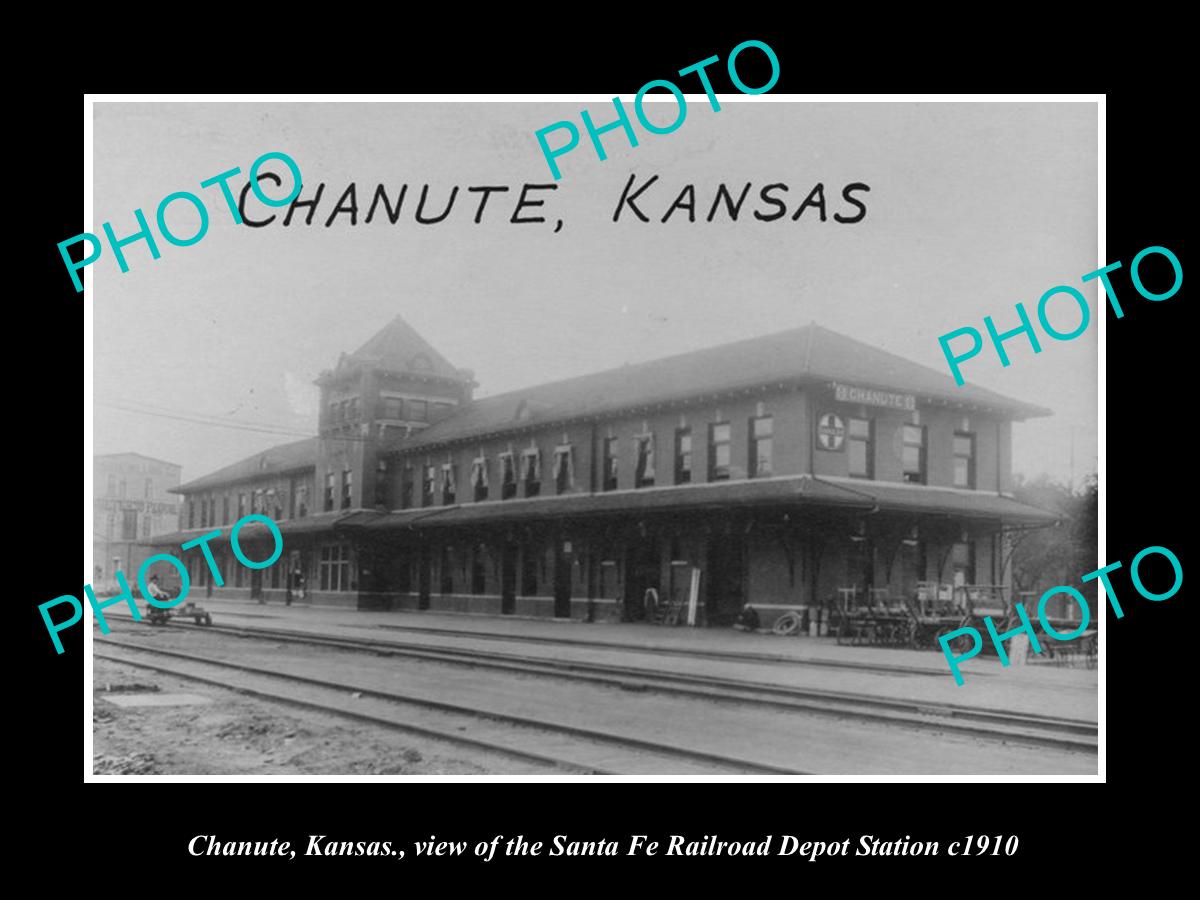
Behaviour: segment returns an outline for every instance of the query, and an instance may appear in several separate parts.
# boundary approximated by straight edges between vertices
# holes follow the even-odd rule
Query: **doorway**
[[[646,618],[645,601],[647,591],[652,589],[657,594],[661,594],[661,559],[659,543],[656,538],[644,537],[636,540],[628,549],[626,560],[626,591],[624,599],[624,618],[628,621],[641,621]]]
[[[418,610],[428,610],[430,606],[431,574],[432,564],[432,552],[427,544],[421,547],[419,555],[418,588]]]
[[[263,579],[262,570],[252,569],[250,573],[250,598],[258,600],[262,603],[263,597]]]
[[[572,556],[569,543],[564,544],[560,541],[556,543],[554,583],[554,616],[558,618],[569,618],[571,614],[571,578]]]
[[[710,538],[707,555],[708,571],[707,595],[705,605],[706,625],[732,625],[747,600],[746,586],[745,541],[742,535],[715,535]]]
[[[517,547],[513,542],[507,541],[503,544],[501,558],[501,614],[512,615],[515,611],[517,564]]]

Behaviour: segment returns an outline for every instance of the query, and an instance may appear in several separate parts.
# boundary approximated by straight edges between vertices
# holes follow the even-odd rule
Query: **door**
[[[626,559],[626,590],[624,600],[626,621],[642,621],[645,617],[645,603],[647,591],[652,589],[656,594],[660,592],[661,580],[659,543],[655,539],[647,537],[638,537],[630,547]]]
[[[742,535],[715,535],[710,538],[708,552],[708,582],[705,608],[707,625],[727,625],[733,623],[746,601],[745,574],[745,543]]]
[[[261,600],[263,596],[263,575],[262,570],[254,569],[250,571],[250,595],[251,599],[257,599]]]
[[[554,616],[560,618],[569,618],[571,614],[571,577],[572,555],[569,544],[564,544],[560,541],[556,544],[554,586]]]
[[[517,559],[517,549],[515,544],[511,542],[505,542],[502,549],[502,581],[501,610],[502,614],[513,614],[515,610]]]
[[[418,584],[418,609],[423,610],[429,609],[430,601],[432,554],[427,544],[420,548],[419,561]]]

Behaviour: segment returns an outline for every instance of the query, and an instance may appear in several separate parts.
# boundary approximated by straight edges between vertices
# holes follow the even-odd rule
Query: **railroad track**
[[[179,651],[148,647],[96,636],[94,642],[134,654],[93,652],[94,657],[226,689],[265,700],[300,707],[572,771],[601,775],[628,774],[628,767],[655,774],[678,774],[680,760],[696,774],[746,774],[805,775],[811,772],[539,718],[503,713],[488,709],[280,671]],[[348,708],[346,696],[384,702],[372,712]],[[399,712],[416,710],[428,720],[424,723],[401,718]],[[520,741],[532,738],[553,752],[532,751]],[[473,736],[461,733],[469,727]]]
[[[936,730],[995,741],[1050,747],[1061,750],[1098,753],[1097,724],[1082,720],[1011,711],[983,709],[956,704],[833,691],[605,663],[555,659],[479,649],[322,635],[271,628],[246,628],[229,625],[204,627],[203,631],[244,639],[276,641],[492,669],[519,675],[550,676],[594,683],[632,691],[653,691],[727,703],[759,705],[793,712],[821,714],[929,731]]]
[[[345,627],[372,630],[376,629],[490,641],[543,644],[578,647],[584,649],[616,650],[628,653],[642,653],[655,656],[669,655],[711,660],[746,662],[771,665],[783,664],[832,668],[842,668],[891,674],[946,677],[949,670],[942,668],[811,658],[801,659],[790,655],[679,647],[659,644],[641,645],[611,641],[567,638],[554,636],[482,631],[394,624],[362,624],[348,623]],[[222,610],[219,615],[262,620],[276,617]],[[974,673],[974,677],[989,677],[991,673]]]

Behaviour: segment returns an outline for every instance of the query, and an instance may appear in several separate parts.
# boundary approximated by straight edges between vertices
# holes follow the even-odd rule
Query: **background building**
[[[132,579],[141,563],[155,551],[151,546],[139,543],[161,533],[179,529],[180,498],[173,491],[180,483],[181,466],[136,453],[119,453],[95,456],[93,474],[94,496],[93,529],[93,585],[114,583],[114,572],[120,570]]]

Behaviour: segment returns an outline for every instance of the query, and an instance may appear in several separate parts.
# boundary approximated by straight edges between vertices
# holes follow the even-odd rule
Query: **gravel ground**
[[[220,775],[474,775],[540,771],[517,761],[343,719],[306,710],[272,704],[229,691],[98,659],[94,660],[93,769],[95,775],[152,775],[175,774]],[[214,702],[202,705],[120,707],[105,697],[140,693],[187,694],[209,697]]]

